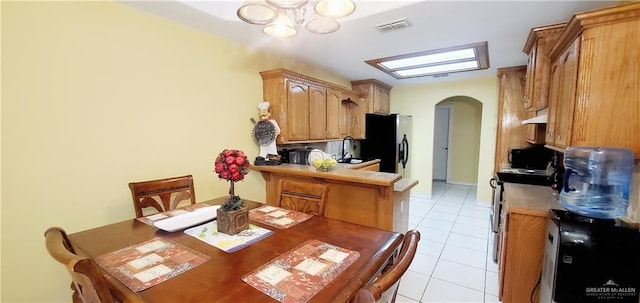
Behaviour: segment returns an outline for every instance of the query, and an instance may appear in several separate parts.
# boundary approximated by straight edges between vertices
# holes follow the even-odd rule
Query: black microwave
[[[511,164],[511,168],[516,168],[538,170],[542,170],[546,169],[549,164],[552,160],[553,156],[553,151],[544,147],[543,145],[536,145],[536,146],[525,148],[516,148],[512,149],[509,153],[509,161]]]

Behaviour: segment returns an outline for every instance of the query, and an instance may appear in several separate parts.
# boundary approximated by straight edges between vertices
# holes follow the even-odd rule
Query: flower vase
[[[217,227],[218,231],[229,235],[233,235],[238,233],[248,228],[249,222],[248,211],[248,207],[244,206],[237,210],[226,211],[221,208],[217,209]]]

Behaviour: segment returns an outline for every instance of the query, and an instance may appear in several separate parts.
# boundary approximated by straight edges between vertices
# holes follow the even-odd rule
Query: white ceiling
[[[568,21],[574,13],[609,6],[616,5],[618,1],[436,1],[399,0],[395,1],[356,0],[356,11],[350,16],[340,19],[341,29],[335,33],[324,35],[313,34],[302,29],[294,37],[279,39],[263,35],[261,26],[244,23],[237,18],[236,10],[244,1],[188,1],[182,2],[170,0],[166,1],[123,1],[128,5],[238,42],[259,50],[283,53],[302,61],[313,64],[351,80],[375,78],[394,86],[442,81],[491,75],[496,75],[496,68],[527,64],[527,57],[522,51],[527,35],[532,27]],[[486,70],[451,74],[443,78],[423,77],[398,80],[365,63],[367,60],[472,43],[488,41],[490,68]],[[412,23],[412,27],[381,33],[374,26],[406,17]],[[307,14],[312,13],[312,6]]]

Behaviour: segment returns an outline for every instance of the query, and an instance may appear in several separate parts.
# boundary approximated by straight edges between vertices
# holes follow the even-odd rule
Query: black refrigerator
[[[380,171],[385,172],[398,173],[409,178],[408,169],[408,165],[410,145],[412,117],[407,115],[393,114],[387,115],[367,114],[365,123],[365,139],[361,143],[361,158],[366,159],[380,159]]]

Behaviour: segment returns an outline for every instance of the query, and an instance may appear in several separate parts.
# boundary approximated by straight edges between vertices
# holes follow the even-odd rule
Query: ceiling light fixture
[[[426,76],[433,76],[452,73],[485,69],[489,67],[488,50],[488,46],[486,41],[477,43],[422,52],[364,61],[367,63],[398,79]]]
[[[310,2],[309,0],[250,0],[240,7],[237,12],[238,17],[243,21],[251,24],[266,25],[263,29],[264,33],[272,36],[281,37],[294,36],[299,28],[304,27],[311,32],[319,34],[325,34],[335,32],[340,28],[340,23],[335,19],[347,16],[354,12],[355,8],[355,3],[351,0],[330,0],[310,1],[314,4],[314,13],[307,23],[307,7]]]

